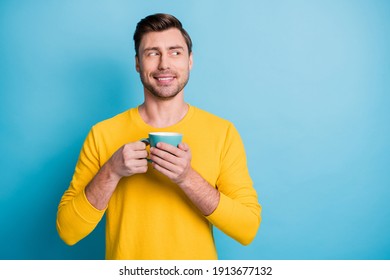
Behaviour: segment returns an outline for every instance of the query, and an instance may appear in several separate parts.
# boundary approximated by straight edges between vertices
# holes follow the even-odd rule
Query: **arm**
[[[106,208],[111,197],[119,181],[122,177],[126,177],[141,173],[146,173],[147,169],[147,159],[146,161],[147,154],[145,142],[135,142],[133,143],[126,144],[116,151],[113,155],[103,166],[89,184],[85,187],[85,195],[89,202],[97,209],[102,210]]]
[[[221,194],[220,198],[220,202],[217,208],[207,219],[225,233],[245,245],[249,244],[255,238],[261,222],[261,207],[258,201],[258,197],[248,170],[244,145],[238,132],[234,126],[230,125],[226,134],[224,147],[221,156],[221,166],[219,176],[217,180],[216,185]]]
[[[151,148],[151,158],[154,163],[154,168],[167,176],[178,185],[186,194],[194,204],[206,217],[210,222],[227,234],[241,243],[246,245],[252,241],[256,234],[260,224],[261,218],[260,214],[261,208],[257,200],[257,195],[254,189],[247,169],[245,153],[243,145],[237,131],[232,126],[228,132],[226,138],[226,143],[223,151],[221,169],[220,175],[216,184],[216,188],[211,185],[198,174],[191,166],[191,154],[187,145],[181,144],[176,148],[160,142],[156,148]]]
[[[118,149],[104,165],[100,167],[99,155],[93,131],[92,129],[86,139],[81,150],[72,180],[68,190],[64,194],[59,204],[56,223],[58,232],[61,238],[69,245],[73,245],[93,231],[103,216],[109,200],[117,185],[121,177],[126,176],[131,176],[132,174],[146,172],[147,165],[146,160],[139,158],[145,158],[147,154],[144,143],[140,142],[130,143],[125,145]]]

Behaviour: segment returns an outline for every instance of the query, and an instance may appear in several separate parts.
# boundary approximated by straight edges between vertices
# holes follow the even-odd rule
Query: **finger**
[[[127,160],[138,159],[143,159],[147,157],[148,156],[148,152],[145,150],[136,151],[132,150],[126,150],[125,153],[125,157]]]
[[[145,150],[146,148],[146,144],[144,142],[138,141],[137,142],[133,142],[128,144],[132,149],[133,150]]]
[[[179,149],[183,151],[188,152],[190,150],[189,146],[185,143],[180,143],[178,146]]]
[[[148,156],[148,152],[146,150],[142,150],[140,151],[133,151],[132,156],[132,158],[137,159],[144,159]]]
[[[176,164],[171,162],[163,158],[154,155],[150,157],[153,163],[153,167],[158,166],[164,169],[165,170],[173,172],[177,171],[178,168]]]
[[[148,165],[148,163],[146,159],[144,158],[145,159],[140,159],[134,160],[134,165],[136,168],[140,167],[144,167]]]
[[[151,158],[153,161],[155,156],[156,157],[163,160],[173,163],[176,163],[178,159],[178,157],[177,156],[172,154],[172,153],[166,151],[158,148],[151,148],[150,152],[151,154]]]
[[[153,164],[153,168],[162,174],[166,176],[171,179],[174,178],[175,174],[175,173],[158,164],[157,165],[154,161]]]
[[[177,154],[179,150],[178,148],[166,143],[160,142],[158,143],[157,143],[156,147],[159,149],[166,151],[172,154],[177,155]]]
[[[148,167],[146,159],[141,159],[143,160],[131,160],[127,162],[126,163],[126,169],[128,174],[143,173],[147,171]]]
[[[136,167],[132,170],[134,170],[134,173],[139,173],[137,174],[142,173],[146,173],[148,169],[148,166],[146,165],[144,166],[140,166]]]
[[[175,166],[177,163],[175,160],[174,156],[173,156],[168,153],[167,153],[166,157],[158,156],[154,154],[151,154],[150,158],[152,162],[154,162],[167,169],[172,170],[173,166]]]

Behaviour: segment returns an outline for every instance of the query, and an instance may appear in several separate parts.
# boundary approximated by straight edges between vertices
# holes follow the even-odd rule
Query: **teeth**
[[[171,80],[174,78],[170,77],[165,77],[167,78],[158,78],[159,81],[164,81]]]

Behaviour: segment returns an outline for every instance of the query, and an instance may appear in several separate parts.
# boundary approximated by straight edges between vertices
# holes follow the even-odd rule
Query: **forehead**
[[[167,30],[158,32],[149,32],[144,35],[141,40],[139,50],[141,51],[145,49],[150,48],[168,49],[174,46],[179,46],[186,50],[188,50],[185,40],[183,36],[179,30],[175,28],[172,28]]]

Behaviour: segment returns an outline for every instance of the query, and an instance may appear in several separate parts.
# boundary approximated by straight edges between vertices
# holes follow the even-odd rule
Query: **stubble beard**
[[[176,85],[162,85],[160,86],[151,84],[144,79],[142,74],[140,74],[141,81],[145,89],[151,94],[155,97],[161,100],[168,100],[172,99],[178,95],[184,88],[187,84],[189,80],[189,72],[187,72],[185,79],[180,82]]]

